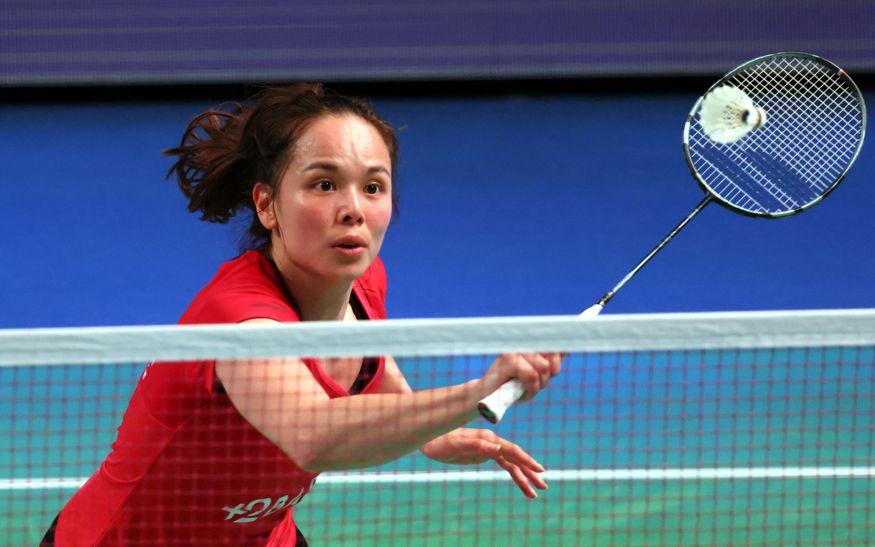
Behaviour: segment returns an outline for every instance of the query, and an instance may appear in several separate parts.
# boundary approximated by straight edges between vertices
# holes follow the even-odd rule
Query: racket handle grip
[[[483,417],[491,423],[496,424],[501,420],[507,409],[522,397],[525,392],[522,382],[517,379],[512,379],[504,384],[491,394],[482,399],[478,404],[478,410]]]
[[[525,392],[522,382],[516,379],[512,379],[504,384],[491,394],[479,401],[478,406],[478,410],[483,417],[491,423],[496,424],[501,420],[508,408],[520,399]],[[585,310],[576,317],[580,319],[592,318],[598,316],[605,306],[602,304],[598,303]]]

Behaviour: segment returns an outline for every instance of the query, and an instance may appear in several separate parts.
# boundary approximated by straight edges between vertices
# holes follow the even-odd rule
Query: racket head
[[[686,162],[695,180],[718,203],[735,212],[756,217],[779,218],[799,213],[819,203],[843,181],[858,156],[864,141],[867,117],[864,99],[858,87],[846,72],[828,60],[808,53],[784,52],[758,57],[735,68],[710,87],[695,103],[684,125],[683,144]],[[754,104],[766,112],[765,123],[736,141],[727,144],[716,142],[706,134],[701,122],[702,103],[711,92],[723,86],[731,86],[744,92]]]

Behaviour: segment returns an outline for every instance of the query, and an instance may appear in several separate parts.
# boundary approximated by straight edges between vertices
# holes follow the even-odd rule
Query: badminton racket
[[[860,152],[866,131],[866,107],[859,89],[847,73],[831,62],[812,54],[784,52],[758,57],[735,68],[713,85],[694,104],[684,125],[683,145],[686,162],[693,177],[705,193],[704,198],[668,235],[607,293],[581,314],[581,318],[595,317],[622,287],[633,277],[708,204],[715,202],[734,212],[761,218],[783,218],[803,212],[818,204],[844,180]],[[481,416],[493,423],[499,422],[507,409],[524,394],[523,384],[514,378],[478,403]]]

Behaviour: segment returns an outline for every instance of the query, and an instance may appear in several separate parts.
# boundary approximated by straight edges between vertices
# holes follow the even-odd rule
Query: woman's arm
[[[216,372],[235,407],[255,428],[276,444],[303,469],[313,471],[360,468],[389,462],[420,447],[429,441],[476,418],[478,401],[511,378],[520,378],[526,386],[529,396],[535,395],[559,370],[547,359],[512,354],[499,357],[483,377],[455,386],[417,392],[372,394],[330,399],[300,359],[228,360],[217,362]]]
[[[519,446],[499,436],[490,430],[478,428],[457,428],[433,439],[421,446],[420,450],[426,457],[448,464],[479,464],[492,459],[501,467],[507,471],[524,495],[530,498],[536,498],[537,494],[534,488],[547,489],[547,484],[539,475],[545,470],[535,459]],[[412,389],[392,356],[386,356],[383,380],[380,393],[412,393]]]

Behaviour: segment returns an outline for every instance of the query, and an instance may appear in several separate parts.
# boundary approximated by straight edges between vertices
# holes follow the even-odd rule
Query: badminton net
[[[269,326],[121,327],[0,331],[0,545],[36,545],[60,509],[104,460],[135,386],[148,362],[303,356],[394,355],[414,390],[457,384],[482,375],[497,352],[560,351],[567,353],[562,372],[534,401],[512,407],[496,431],[524,448],[543,464],[549,488],[535,500],[525,500],[504,471],[494,465],[450,466],[433,462],[417,452],[377,468],[323,473],[294,510],[296,524],[313,545],[831,544],[875,544],[875,310],[814,311],[606,316],[586,322],[564,317],[391,321],[351,324],[330,323]],[[173,504],[189,498],[170,491],[159,503]],[[473,427],[491,427],[476,420]]]

